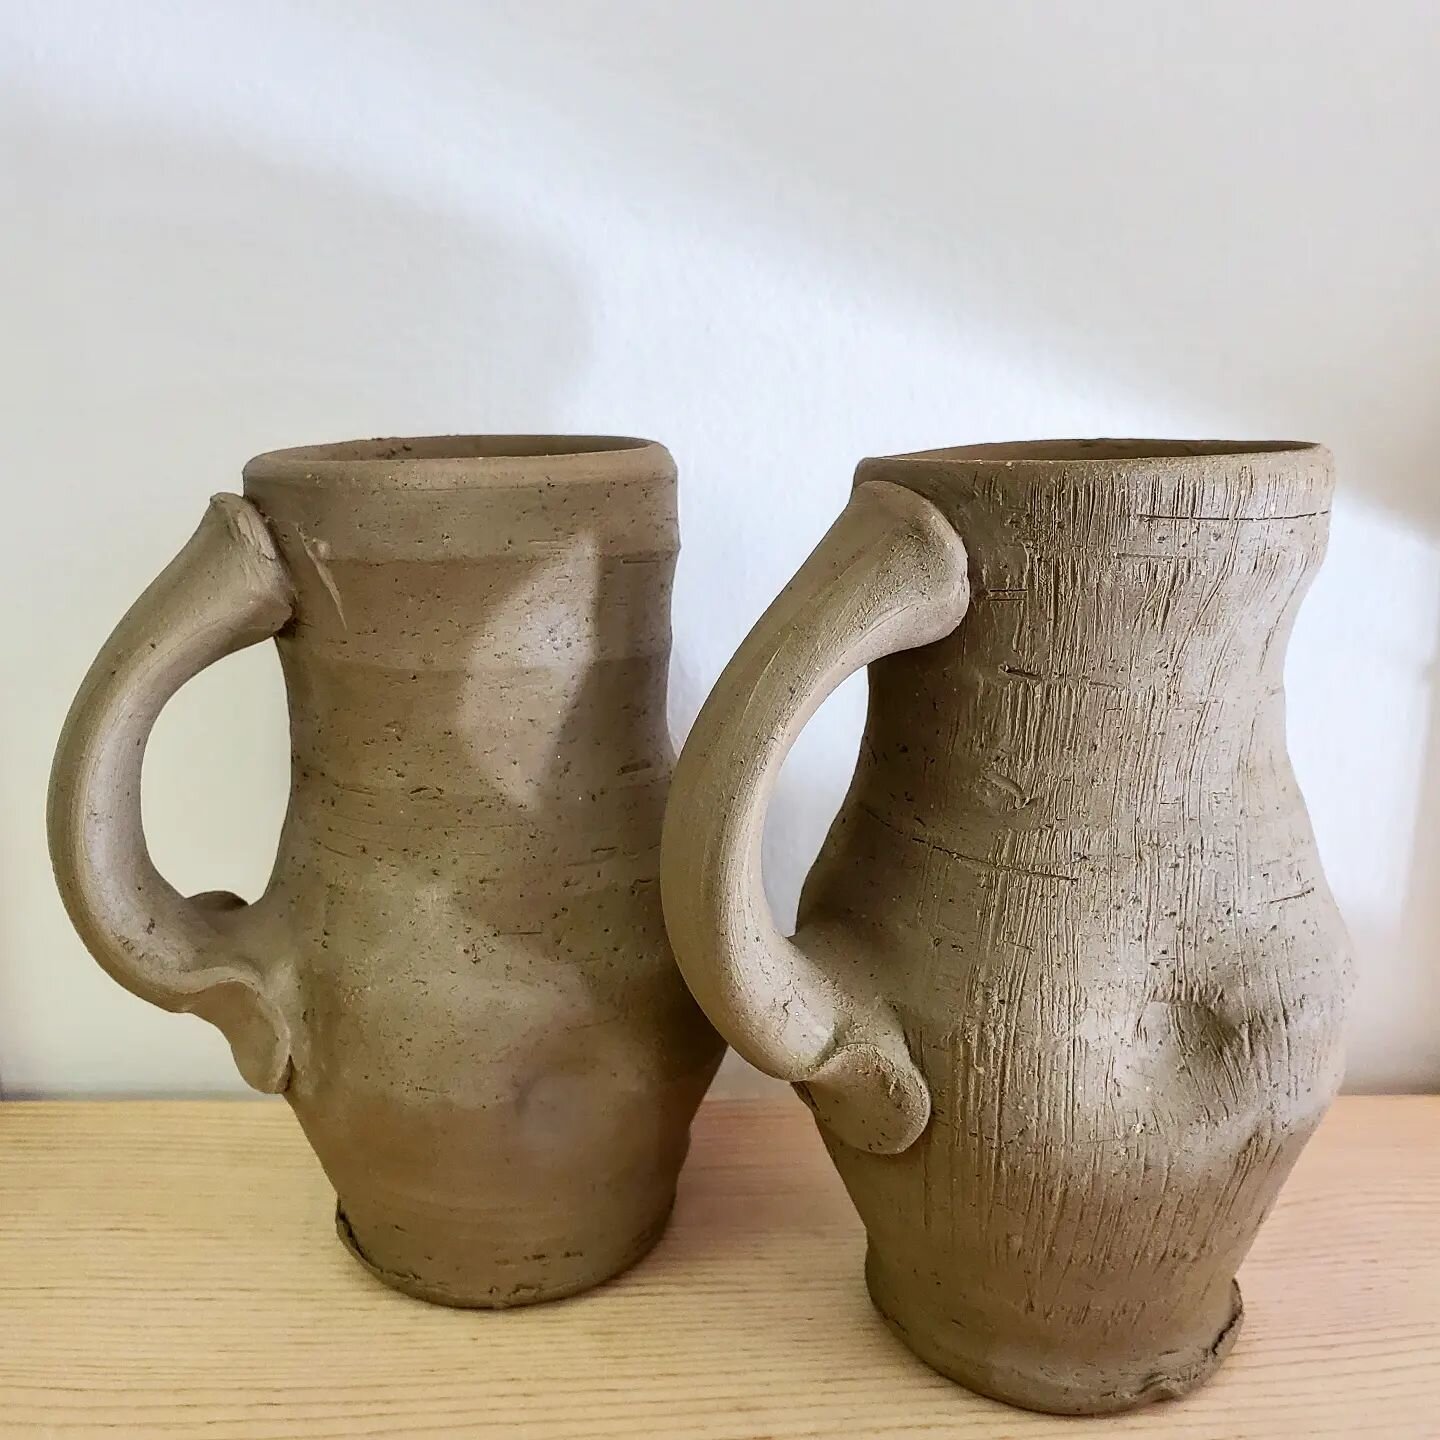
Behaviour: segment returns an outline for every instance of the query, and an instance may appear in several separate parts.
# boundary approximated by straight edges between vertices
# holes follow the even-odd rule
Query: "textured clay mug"
[[[61,892],[78,931],[101,964],[127,988],[162,1007],[199,1014],[222,1029],[249,1084],[286,1095],[338,1193],[337,1228],[355,1255],[393,1287],[447,1305],[504,1306],[556,1298],[596,1284],[636,1261],[658,1238],[669,1214],[691,1120],[723,1049],[677,975],[663,930],[658,889],[660,825],[672,758],[665,717],[670,588],[677,545],[674,462],[661,445],[623,438],[490,436],[368,441],[271,452],[245,466],[244,496],[216,495],[196,534],[119,624],[83,683],[59,743],[50,796],[50,845]],[[179,685],[215,660],[273,635],[279,648],[292,718],[292,790],[271,883],[253,905],[223,892],[183,898],[153,868],[141,830],[140,769],[152,722]]]
[[[891,1326],[922,1359],[962,1384],[1022,1406],[1061,1413],[1113,1412],[1182,1393],[1206,1379],[1234,1341],[1242,1312],[1234,1275],[1286,1175],[1338,1086],[1349,953],[1286,752],[1282,667],[1291,621],[1324,549],[1332,481],[1328,452],[1307,444],[1093,440],[964,447],[863,461],[847,509],[739,649],[702,711],[677,765],[665,826],[662,887],[668,929],[690,988],[732,1046],[763,1070],[797,1084],[867,1228],[869,1293]],[[777,933],[760,882],[761,829],[777,772],[797,731],[842,678],[869,664],[869,711],[853,783],[803,893],[796,936]]]

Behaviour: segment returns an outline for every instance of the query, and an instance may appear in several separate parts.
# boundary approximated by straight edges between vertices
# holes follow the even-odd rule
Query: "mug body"
[[[245,492],[272,534],[295,587],[294,620],[277,636],[292,716],[293,786],[271,886],[245,913],[236,941],[268,963],[287,957],[297,1018],[287,1095],[338,1193],[338,1231],[354,1253],[388,1283],[433,1301],[497,1307],[553,1298],[591,1286],[636,1260],[657,1239],[669,1212],[693,1114],[723,1049],[682,985],[666,943],[657,891],[659,829],[671,764],[665,712],[670,588],[677,543],[673,461],[658,444],[613,438],[499,436],[370,441],[269,453],[245,467]]]
[[[1313,445],[1080,441],[966,448],[863,462],[856,483],[884,480],[924,495],[952,525],[969,551],[970,611],[949,637],[872,664],[868,718],[855,779],[805,889],[799,923],[853,935],[871,957],[932,1096],[930,1125],[903,1154],[868,1154],[821,1130],[868,1230],[868,1286],[881,1312],[922,1359],[968,1386],[1032,1409],[1096,1414],[1182,1393],[1205,1378],[1233,1342],[1242,1310],[1233,1277],[1279,1187],[1338,1086],[1349,952],[1286,751],[1282,668],[1291,621],[1324,549],[1332,482],[1328,454]]]

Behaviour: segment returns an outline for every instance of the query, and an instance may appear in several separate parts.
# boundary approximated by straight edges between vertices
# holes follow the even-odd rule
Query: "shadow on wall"
[[[1413,1006],[1411,1022],[1429,1036],[1433,1061],[1427,1077],[1430,1088],[1440,1090],[1440,1011],[1440,630],[1430,645],[1427,666],[1429,681],[1426,737],[1414,812],[1416,820],[1411,858],[1398,930],[1418,948],[1414,996],[1395,995],[1387,997],[1394,1006]],[[1402,1061],[1390,1075],[1380,1069],[1363,1087],[1378,1091],[1407,1086],[1410,1079]],[[1377,947],[1395,944],[1393,932],[1378,938]],[[1431,553],[1440,572],[1440,545]],[[1364,979],[1361,975],[1361,999],[1365,998]]]
[[[1440,195],[1416,180],[1436,158],[1432,55],[1440,42],[1440,12],[1409,9],[1315,19],[1309,7],[1226,0],[1188,10],[1129,0],[1104,8],[920,3],[905,8],[848,6],[840,25],[829,0],[700,8],[631,0],[621,26],[607,7],[559,0],[567,24],[514,4],[470,23],[509,61],[501,83],[546,97],[593,149],[618,152],[676,195],[804,236],[810,250],[849,268],[855,284],[967,330],[1032,338],[1036,361],[1064,374],[1093,372],[1149,403],[1158,393],[1242,436],[1295,432],[1339,446],[1345,484],[1440,535],[1440,485],[1429,483],[1440,358],[1440,281],[1433,264]],[[941,415],[934,436],[910,436],[905,447],[1014,436],[949,435]],[[423,15],[395,44],[435,44]]]
[[[196,1089],[239,1087],[225,1043],[208,1026],[167,1016],[116,990],[70,932],[49,874],[42,823],[48,762],[69,701],[110,627],[190,534],[213,490],[237,488],[248,455],[278,445],[439,428],[548,429],[589,343],[584,296],[546,246],[481,216],[444,212],[246,151],[102,114],[58,119],[53,104],[28,108],[12,101],[0,108],[0,149],[23,220],[0,239],[0,305],[7,317],[6,569],[13,593],[43,624],[5,626],[5,674],[24,679],[5,696],[0,926],[0,1058],[8,1092],[67,1088]],[[229,887],[253,897],[265,883],[288,783],[288,740],[278,667],[269,646],[235,657],[193,682],[162,718],[146,773],[147,828],[158,865],[183,892]]]

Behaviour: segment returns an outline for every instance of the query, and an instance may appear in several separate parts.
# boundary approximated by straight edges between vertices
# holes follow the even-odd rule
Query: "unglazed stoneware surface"
[[[1332,485],[1329,454],[1313,445],[1069,440],[936,451],[862,462],[849,507],[735,655],[682,750],[667,816],[662,881],[667,922],[687,981],[718,1027],[751,1062],[798,1085],[867,1228],[869,1291],[891,1326],[926,1362],[965,1385],[1022,1406],[1061,1413],[1103,1413],[1179,1395],[1204,1380],[1234,1342],[1242,1313],[1234,1275],[1277,1191],[1338,1086],[1349,952],[1286,753],[1282,668],[1291,621],[1324,549]],[[760,885],[760,841],[768,796],[792,738],[841,678],[869,664],[870,707],[854,781],[805,888],[794,939],[777,934]]]
[[[665,713],[670,589],[677,544],[674,463],[658,444],[613,438],[514,436],[372,441],[272,452],[245,467],[245,497],[217,495],[193,539],[122,620],[83,684],[58,747],[49,826],[57,879],[74,923],[102,966],[134,992],[168,1009],[194,1011],[222,1028],[249,1083],[287,1096],[336,1189],[341,1238],[382,1280],[420,1297],[453,1305],[500,1306],[557,1298],[600,1282],[642,1256],[664,1229],[694,1112],[723,1048],[683,986],[665,940],[658,893],[658,841],[671,760]],[[140,770],[149,729],[168,696],[209,662],[274,634],[282,657],[292,724],[292,789],[271,884],[253,905],[223,893],[183,899],[153,869],[140,826]]]

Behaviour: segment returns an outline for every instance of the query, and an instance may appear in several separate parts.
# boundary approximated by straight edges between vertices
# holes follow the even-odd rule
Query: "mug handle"
[[[961,621],[969,602],[966,551],[959,536],[933,503],[895,483],[872,481],[856,485],[846,509],[743,642],[699,713],[674,772],[664,827],[661,884],[667,926],[684,978],[705,1012],[735,1050],[760,1070],[794,1084],[829,1132],[850,1146],[884,1155],[904,1151],[923,1131],[930,1116],[930,1090],[909,1053],[899,1019],[882,995],[884,976],[853,940],[820,921],[808,922],[789,940],[778,932],[765,897],[761,869],[765,814],[784,758],[811,715],[844,679],[873,660],[942,639]]]
[[[261,513],[239,495],[217,494],[189,542],[136,601],[106,642],[80,687],[63,728],[52,769],[48,806],[49,847],[60,894],[81,938],[103,968],[131,992],[168,1010],[193,1012],[214,1023],[227,1037],[246,1082],[265,1092],[281,1092],[289,1081],[291,1045],[282,982],[231,943],[233,920],[245,902],[225,891],[184,898],[155,870],[142,829],[141,770],[150,732],[163,706],[186,681],[229,653],[272,637],[292,617],[295,592]]]

